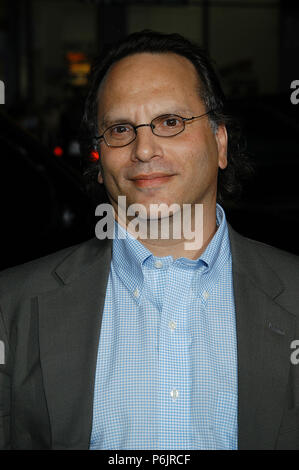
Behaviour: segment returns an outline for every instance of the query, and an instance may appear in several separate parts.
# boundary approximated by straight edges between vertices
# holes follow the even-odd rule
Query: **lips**
[[[170,178],[175,175],[171,175],[163,173],[154,173],[150,174],[141,174],[131,178],[135,185],[139,187],[145,187],[161,185],[161,184],[165,183],[170,180]]]
[[[141,174],[131,178],[133,180],[147,180],[157,178],[172,176],[172,175],[167,174],[163,173],[154,173],[150,174]]]

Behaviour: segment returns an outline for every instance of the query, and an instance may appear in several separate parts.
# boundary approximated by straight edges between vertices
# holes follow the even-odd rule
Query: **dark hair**
[[[242,138],[239,123],[224,112],[225,98],[218,78],[209,58],[199,46],[177,33],[167,34],[146,29],[142,31],[133,33],[114,45],[98,59],[96,60],[92,69],[90,88],[86,101],[82,125],[81,151],[83,158],[83,165],[88,189],[96,200],[107,198],[102,186],[97,181],[97,177],[100,167],[99,162],[90,160],[90,153],[96,144],[94,137],[98,134],[97,121],[97,95],[100,84],[111,65],[123,58],[134,54],[146,52],[153,53],[176,53],[190,60],[195,67],[199,77],[199,94],[205,105],[207,110],[213,110],[209,115],[210,122],[213,130],[216,131],[218,125],[222,124],[226,125],[228,136],[228,166],[224,169],[219,169],[218,176],[217,202],[223,203],[229,200],[235,200],[241,193],[242,183],[253,170],[245,151],[245,143]]]

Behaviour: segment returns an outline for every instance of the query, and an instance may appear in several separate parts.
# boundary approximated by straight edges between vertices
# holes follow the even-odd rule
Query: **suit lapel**
[[[39,330],[41,363],[52,432],[52,449],[88,449],[92,423],[93,393],[100,328],[110,267],[111,253],[111,240],[101,241],[93,240],[91,244],[84,244],[57,269],[55,273],[62,286],[55,290],[38,296],[39,314]]]
[[[233,278],[236,318],[238,354],[238,424],[239,428],[238,443],[239,449],[274,449],[285,402],[290,364],[290,346],[295,330],[295,317],[280,305],[277,299],[284,288],[280,280],[259,254],[257,254],[258,246],[239,235],[229,226],[229,231],[233,264]]]

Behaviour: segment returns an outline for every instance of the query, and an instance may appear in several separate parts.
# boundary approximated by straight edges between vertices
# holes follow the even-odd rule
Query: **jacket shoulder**
[[[270,295],[275,297],[279,296],[280,301],[282,302],[293,311],[299,302],[299,256],[289,252],[262,242],[245,237],[237,232],[229,225],[229,230],[233,265],[236,272],[242,272],[251,278],[255,284],[264,290]]]
[[[0,298],[7,295],[12,295],[15,293],[19,298],[24,293],[30,292],[32,293],[39,293],[48,290],[55,289],[61,282],[56,275],[55,271],[57,267],[70,257],[79,253],[90,250],[95,242],[95,238],[87,241],[68,247],[34,260],[4,270],[0,272]]]
[[[299,274],[299,256],[284,250],[265,243],[248,238],[246,240],[251,249],[255,250],[259,255],[263,257],[266,262],[274,269],[283,272],[289,273],[294,269],[298,276]]]

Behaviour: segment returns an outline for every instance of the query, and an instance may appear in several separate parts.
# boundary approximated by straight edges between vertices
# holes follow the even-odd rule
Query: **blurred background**
[[[247,236],[298,254],[297,223],[299,212],[299,103],[291,99],[291,83],[299,79],[299,2],[283,0],[147,0],[141,1],[101,0],[0,0],[0,174],[1,222],[0,269],[27,261],[93,237],[95,224],[94,205],[85,191],[80,162],[78,136],[91,62],[106,46],[132,32],[148,28],[168,33],[177,32],[202,45],[213,59],[229,101],[230,111],[240,118],[247,140],[247,147],[255,167],[255,176],[246,184],[241,201],[224,205],[228,219],[235,229]]]

